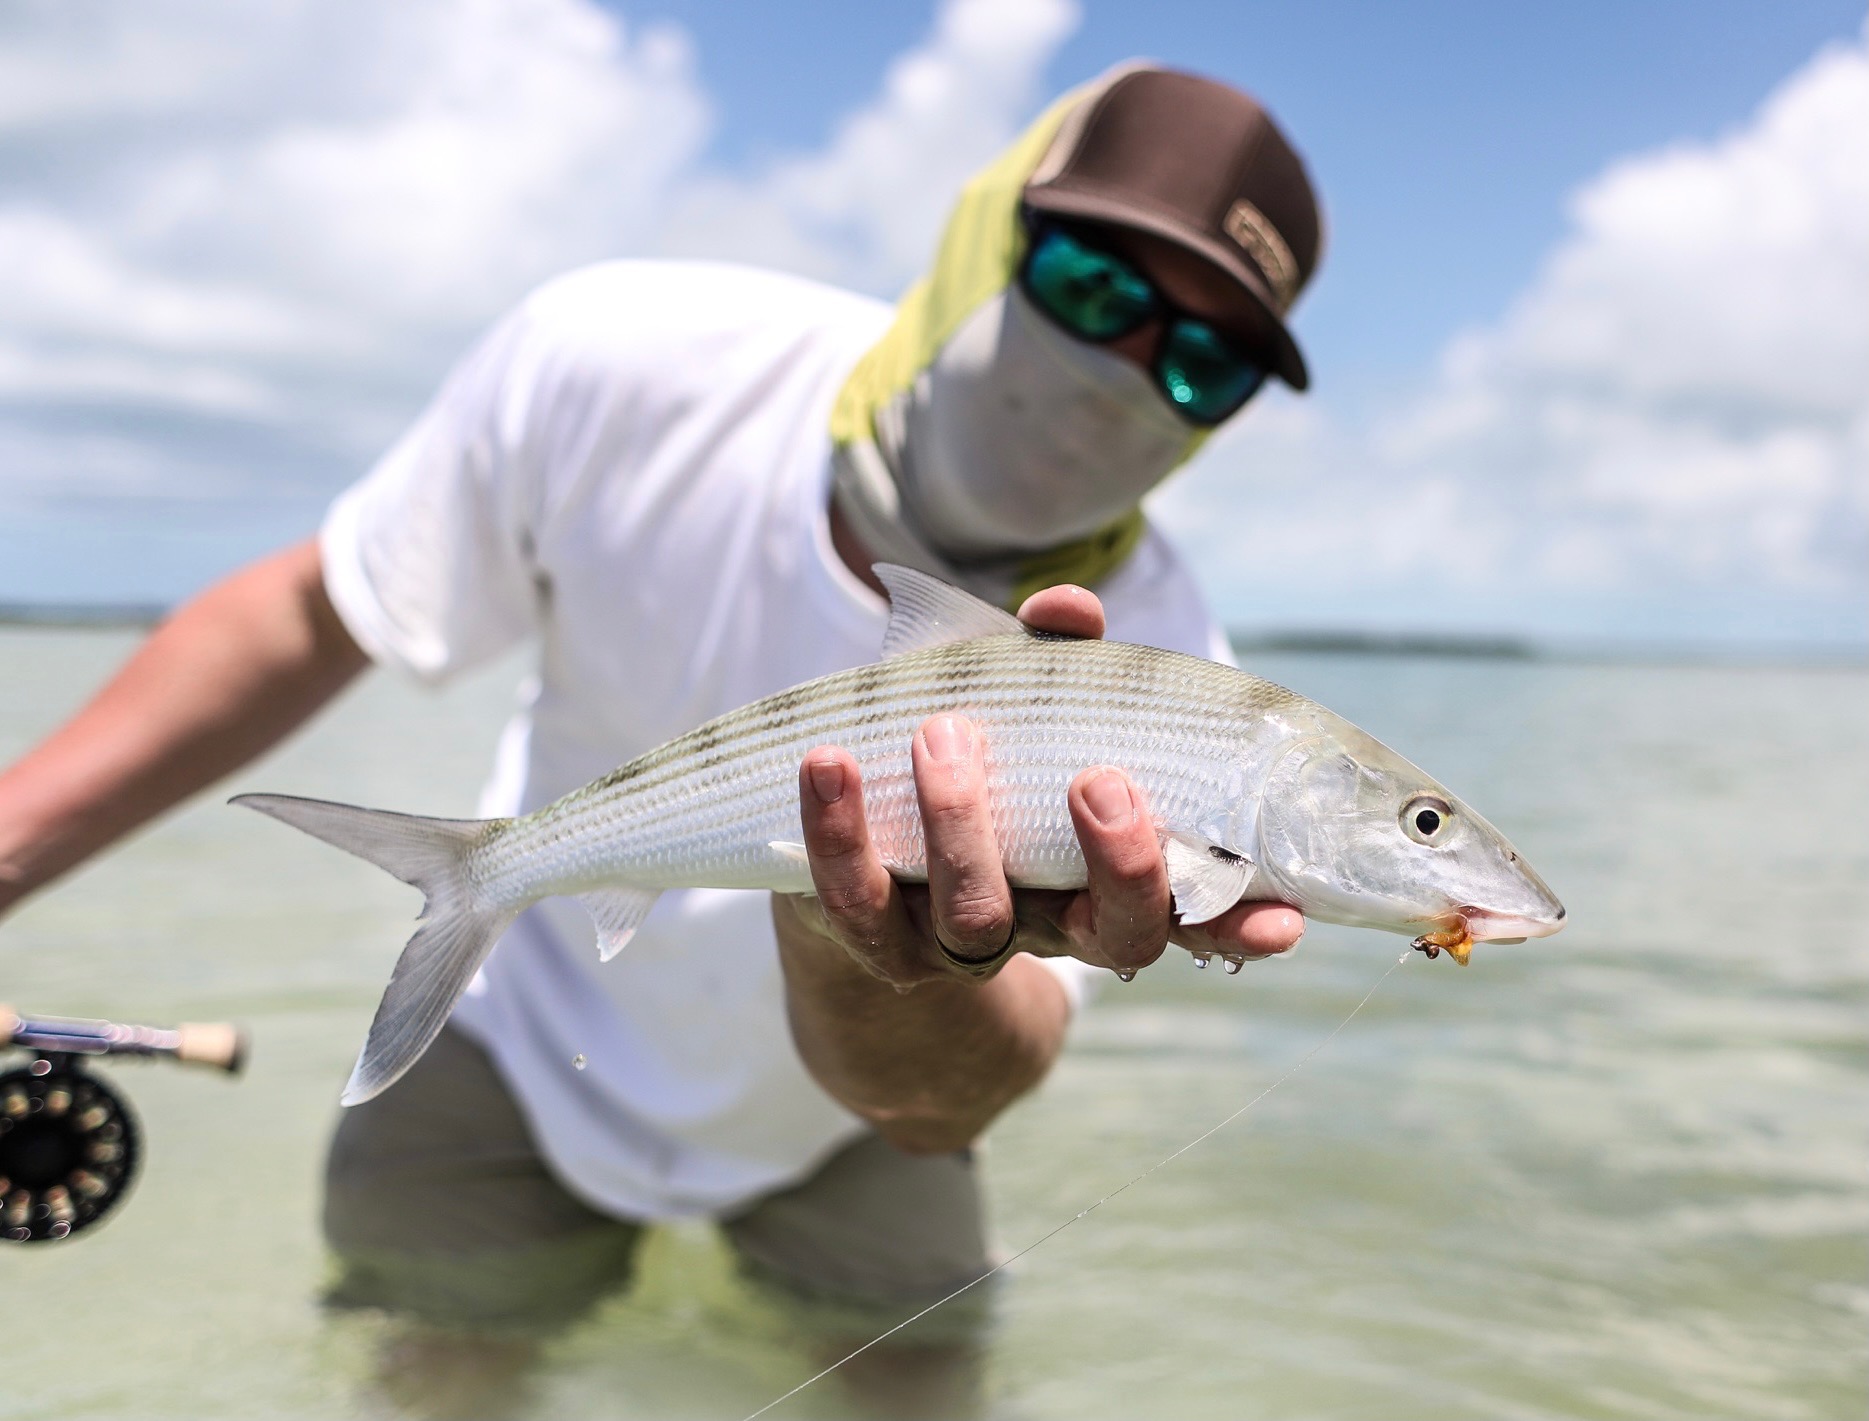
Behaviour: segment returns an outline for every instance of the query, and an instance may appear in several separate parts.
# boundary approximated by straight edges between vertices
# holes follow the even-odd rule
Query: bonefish
[[[1283,687],[1220,664],[1156,648],[1035,633],[1007,613],[917,571],[879,564],[891,597],[891,617],[879,662],[822,677],[719,716],[531,814],[503,820],[440,820],[281,795],[246,794],[236,800],[373,863],[425,893],[423,923],[401,955],[342,1099],[352,1105],[381,1093],[423,1053],[505,928],[529,905],[551,895],[575,896],[592,913],[604,961],[623,949],[662,891],[686,886],[811,892],[798,803],[797,768],[813,746],[840,744],[858,761],[872,836],[886,868],[901,880],[926,880],[925,850],[910,764],[910,739],[923,719],[942,710],[966,714],[984,737],[989,804],[1008,879],[1016,888],[1082,888],[1087,875],[1065,798],[1072,778],[1090,764],[1121,765],[1143,791],[1160,837],[1176,911],[1183,924],[1208,922],[1245,897],[1288,902],[1313,919],[1407,933],[1431,956],[1444,948],[1464,964],[1473,942],[1546,936],[1560,929],[1566,910],[1496,829],[1412,764],[1331,711]]]

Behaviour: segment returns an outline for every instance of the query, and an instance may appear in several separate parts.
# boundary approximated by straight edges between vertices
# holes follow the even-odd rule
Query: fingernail
[[[822,803],[827,805],[835,803],[843,796],[845,789],[845,769],[840,760],[830,757],[808,761],[808,775],[813,791]]]
[[[970,725],[963,718],[950,714],[943,714],[931,718],[924,728],[924,739],[930,754],[937,760],[952,763],[964,761],[970,757],[972,737]]]
[[[1114,771],[1105,770],[1100,772],[1084,784],[1083,791],[1085,803],[1099,824],[1109,827],[1125,823],[1133,817],[1134,807],[1129,787],[1126,780]]]

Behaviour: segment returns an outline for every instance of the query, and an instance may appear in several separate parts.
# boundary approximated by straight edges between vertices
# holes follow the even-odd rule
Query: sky
[[[1328,212],[1326,259],[1294,322],[1315,376],[1311,394],[1263,396],[1152,502],[1227,620],[1238,627],[1509,633],[1564,640],[1869,649],[1869,53],[1858,3],[1414,4],[944,0],[930,6],[537,0],[146,0],[139,5],[17,0],[0,10],[0,601],[174,601],[264,550],[313,531],[323,505],[407,423],[473,335],[543,278],[605,256],[703,256],[754,262],[893,297],[926,260],[954,190],[1056,92],[1134,54],[1198,69],[1257,93],[1305,153]]]

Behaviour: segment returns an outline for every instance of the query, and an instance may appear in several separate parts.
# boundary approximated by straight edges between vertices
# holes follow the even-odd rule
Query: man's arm
[[[916,1154],[949,1153],[971,1144],[1006,1106],[1040,1082],[1061,1049],[1070,1011],[1062,985],[1037,959],[1020,953],[987,984],[932,980],[905,994],[850,960],[823,951],[824,929],[810,914],[810,899],[775,897],[774,905],[793,1036],[808,1069],[824,1089],[898,1147]]]
[[[998,956],[1008,944],[1125,970],[1153,963],[1171,939],[1201,950],[1263,957],[1290,949],[1303,931],[1301,915],[1279,903],[1243,903],[1198,929],[1177,927],[1156,831],[1139,791],[1120,770],[1094,766],[1075,778],[1067,799],[1088,869],[1088,888],[1076,893],[1015,892],[1006,884],[985,790],[984,746],[965,718],[944,714],[924,723],[913,744],[914,772],[928,846],[929,887],[897,885],[883,867],[867,832],[857,763],[844,751],[828,747],[812,751],[801,768],[801,808],[817,897],[773,900],[794,1040],[808,1069],[825,1090],[904,1150],[928,1154],[964,1148],[1011,1102],[1038,1083],[1061,1049],[1070,1009],[1059,981],[1031,955]],[[1029,600],[1020,616],[1033,626],[1064,634],[1101,635],[1101,606],[1083,589],[1058,588]],[[939,943],[961,958],[1004,960],[1004,969],[979,979],[956,965]]]
[[[267,750],[332,698],[369,663],[340,620],[325,591],[315,538],[253,564],[194,598],[158,628],[117,675],[70,721],[0,775],[0,911],[156,815]]]

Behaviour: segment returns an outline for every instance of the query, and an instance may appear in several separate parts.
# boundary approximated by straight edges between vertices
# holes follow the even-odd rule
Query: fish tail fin
[[[259,811],[378,866],[426,895],[420,926],[401,954],[341,1100],[348,1107],[379,1095],[413,1065],[441,1029],[455,1005],[519,907],[484,903],[475,893],[467,873],[467,858],[494,821],[432,819],[284,795],[246,794],[231,802]]]

